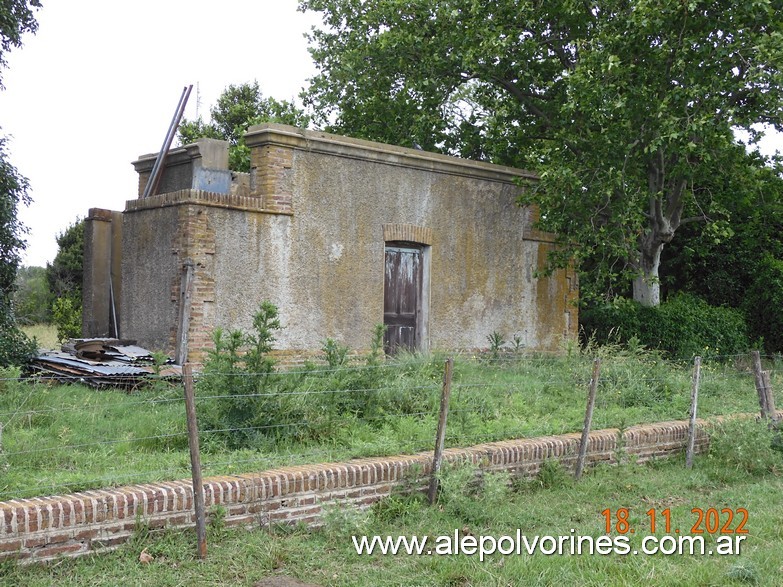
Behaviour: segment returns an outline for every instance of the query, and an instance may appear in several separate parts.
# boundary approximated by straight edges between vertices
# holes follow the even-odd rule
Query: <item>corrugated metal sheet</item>
[[[135,345],[135,341],[121,341],[114,339],[77,339],[63,345],[62,351],[42,351],[25,366],[26,376],[44,379],[52,379],[63,382],[82,383],[97,387],[118,387],[132,390],[151,382],[156,376],[151,351]],[[170,359],[168,364],[162,365],[159,369],[161,378],[181,378],[181,366],[170,364]]]

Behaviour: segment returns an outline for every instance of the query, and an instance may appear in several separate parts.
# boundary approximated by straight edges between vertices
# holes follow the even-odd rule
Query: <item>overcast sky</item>
[[[11,161],[30,182],[33,205],[21,210],[20,218],[30,230],[24,265],[42,265],[53,259],[57,251],[55,236],[93,207],[124,210],[125,201],[136,197],[138,177],[130,163],[140,155],[159,151],[185,85],[194,84],[184,117],[196,118],[198,86],[199,113],[206,116],[225,86],[258,80],[264,96],[293,100],[314,73],[304,34],[318,21],[316,15],[296,12],[297,0],[135,0],[131,2],[108,2],[104,0],[43,0],[43,8],[37,12],[38,33],[24,37],[24,46],[7,53],[8,68],[3,71],[5,91],[0,92],[0,132],[11,137],[7,147]]]
[[[136,0],[132,2],[108,2],[104,0],[43,0],[44,7],[37,12],[38,34],[24,37],[24,46],[7,54],[8,67],[3,73],[6,90],[0,93],[0,132],[11,137],[8,146],[12,163],[30,180],[33,205],[20,211],[20,218],[30,230],[24,264],[44,266],[57,252],[55,236],[94,207],[123,211],[126,201],[137,196],[138,178],[131,164],[141,154],[156,153],[162,144],[184,86],[195,85],[184,116],[192,120],[199,113],[205,117],[225,86],[258,80],[264,96],[293,100],[315,72],[304,35],[318,20],[316,15],[296,12],[297,0]],[[783,141],[776,136],[766,141],[764,152],[783,147]]]

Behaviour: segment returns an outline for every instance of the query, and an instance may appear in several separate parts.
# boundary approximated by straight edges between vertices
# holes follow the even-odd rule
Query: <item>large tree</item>
[[[29,204],[28,185],[27,181],[8,160],[5,147],[5,139],[0,136],[0,368],[23,362],[34,349],[31,343],[17,325],[13,305],[17,271],[21,261],[21,253],[27,244],[24,238],[25,228],[17,218],[18,206]]]
[[[13,300],[17,271],[21,261],[20,255],[26,245],[24,238],[25,228],[18,219],[18,207],[29,203],[28,182],[10,162],[6,148],[6,139],[0,135],[0,367],[22,362],[33,349],[32,343],[18,328],[14,317]],[[37,26],[33,11],[41,6],[39,0],[5,0],[0,5],[0,89],[3,89],[2,71],[7,66],[5,55],[12,48],[21,46],[22,36],[26,33],[35,33]]]
[[[191,121],[183,121],[178,130],[180,144],[186,144],[203,137],[226,140],[230,142],[229,163],[231,169],[237,171],[249,171],[250,160],[249,151],[244,142],[244,135],[250,125],[266,122],[276,122],[295,126],[306,127],[309,123],[309,117],[292,102],[263,96],[258,83],[254,82],[228,86],[219,97],[217,103],[210,109],[211,121],[206,123],[199,117]]]
[[[84,237],[85,223],[83,219],[77,219],[64,230],[56,236],[58,251],[53,261],[46,266],[46,280],[53,299],[65,297],[72,298],[77,305],[81,306],[82,294],[83,266],[84,256]]]
[[[755,138],[758,123],[782,129],[783,0],[597,0],[591,3],[566,0],[300,0],[300,9],[322,12],[324,27],[310,33],[311,53],[318,69],[305,100],[320,117],[316,122],[346,134],[524,167],[538,172],[541,180],[522,200],[541,207],[539,227],[559,234],[560,252],[549,257],[553,267],[575,260],[580,267],[590,266],[608,284],[632,280],[634,298],[650,306],[660,303],[659,266],[662,251],[682,224],[711,218],[710,195],[697,189],[717,173],[730,173],[739,160],[733,153],[734,129],[745,129]],[[688,207],[697,211],[692,217],[683,214]]]

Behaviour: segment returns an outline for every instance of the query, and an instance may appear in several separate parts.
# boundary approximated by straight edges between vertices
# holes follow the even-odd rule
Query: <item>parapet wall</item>
[[[0,560],[13,558],[28,562],[42,562],[61,556],[77,556],[112,549],[129,540],[140,522],[153,529],[194,527],[192,484],[189,479],[75,493],[62,496],[12,500],[0,503]],[[367,508],[401,486],[424,487],[432,466],[432,453],[420,453],[415,455],[357,459],[348,462],[284,467],[250,474],[213,477],[204,480],[206,508],[221,505],[226,513],[225,524],[264,527],[276,524],[295,524],[320,525],[324,507],[332,503],[354,508]],[[448,449],[444,453],[444,462],[472,464],[486,471],[505,471],[521,477],[534,476],[547,459],[557,459],[569,469],[575,465],[581,434],[563,435],[488,443],[465,448]],[[664,458],[681,454],[687,443],[688,421],[674,421],[630,427],[622,434],[615,428],[590,433],[588,448],[588,464],[616,463],[619,451],[641,463],[652,458]],[[709,441],[704,420],[699,422],[695,450],[703,453]]]

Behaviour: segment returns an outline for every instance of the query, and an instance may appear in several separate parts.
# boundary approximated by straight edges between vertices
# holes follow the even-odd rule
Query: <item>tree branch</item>
[[[691,223],[696,222],[702,221],[706,222],[708,219],[708,217],[704,215],[700,216],[698,216],[688,217],[680,221],[680,226]]]
[[[498,85],[509,92],[511,95],[528,108],[534,116],[543,120],[547,127],[549,126],[549,119],[544,111],[534,104],[530,102],[530,98],[543,99],[539,96],[524,92],[512,82],[495,76],[491,76],[490,81]]]

